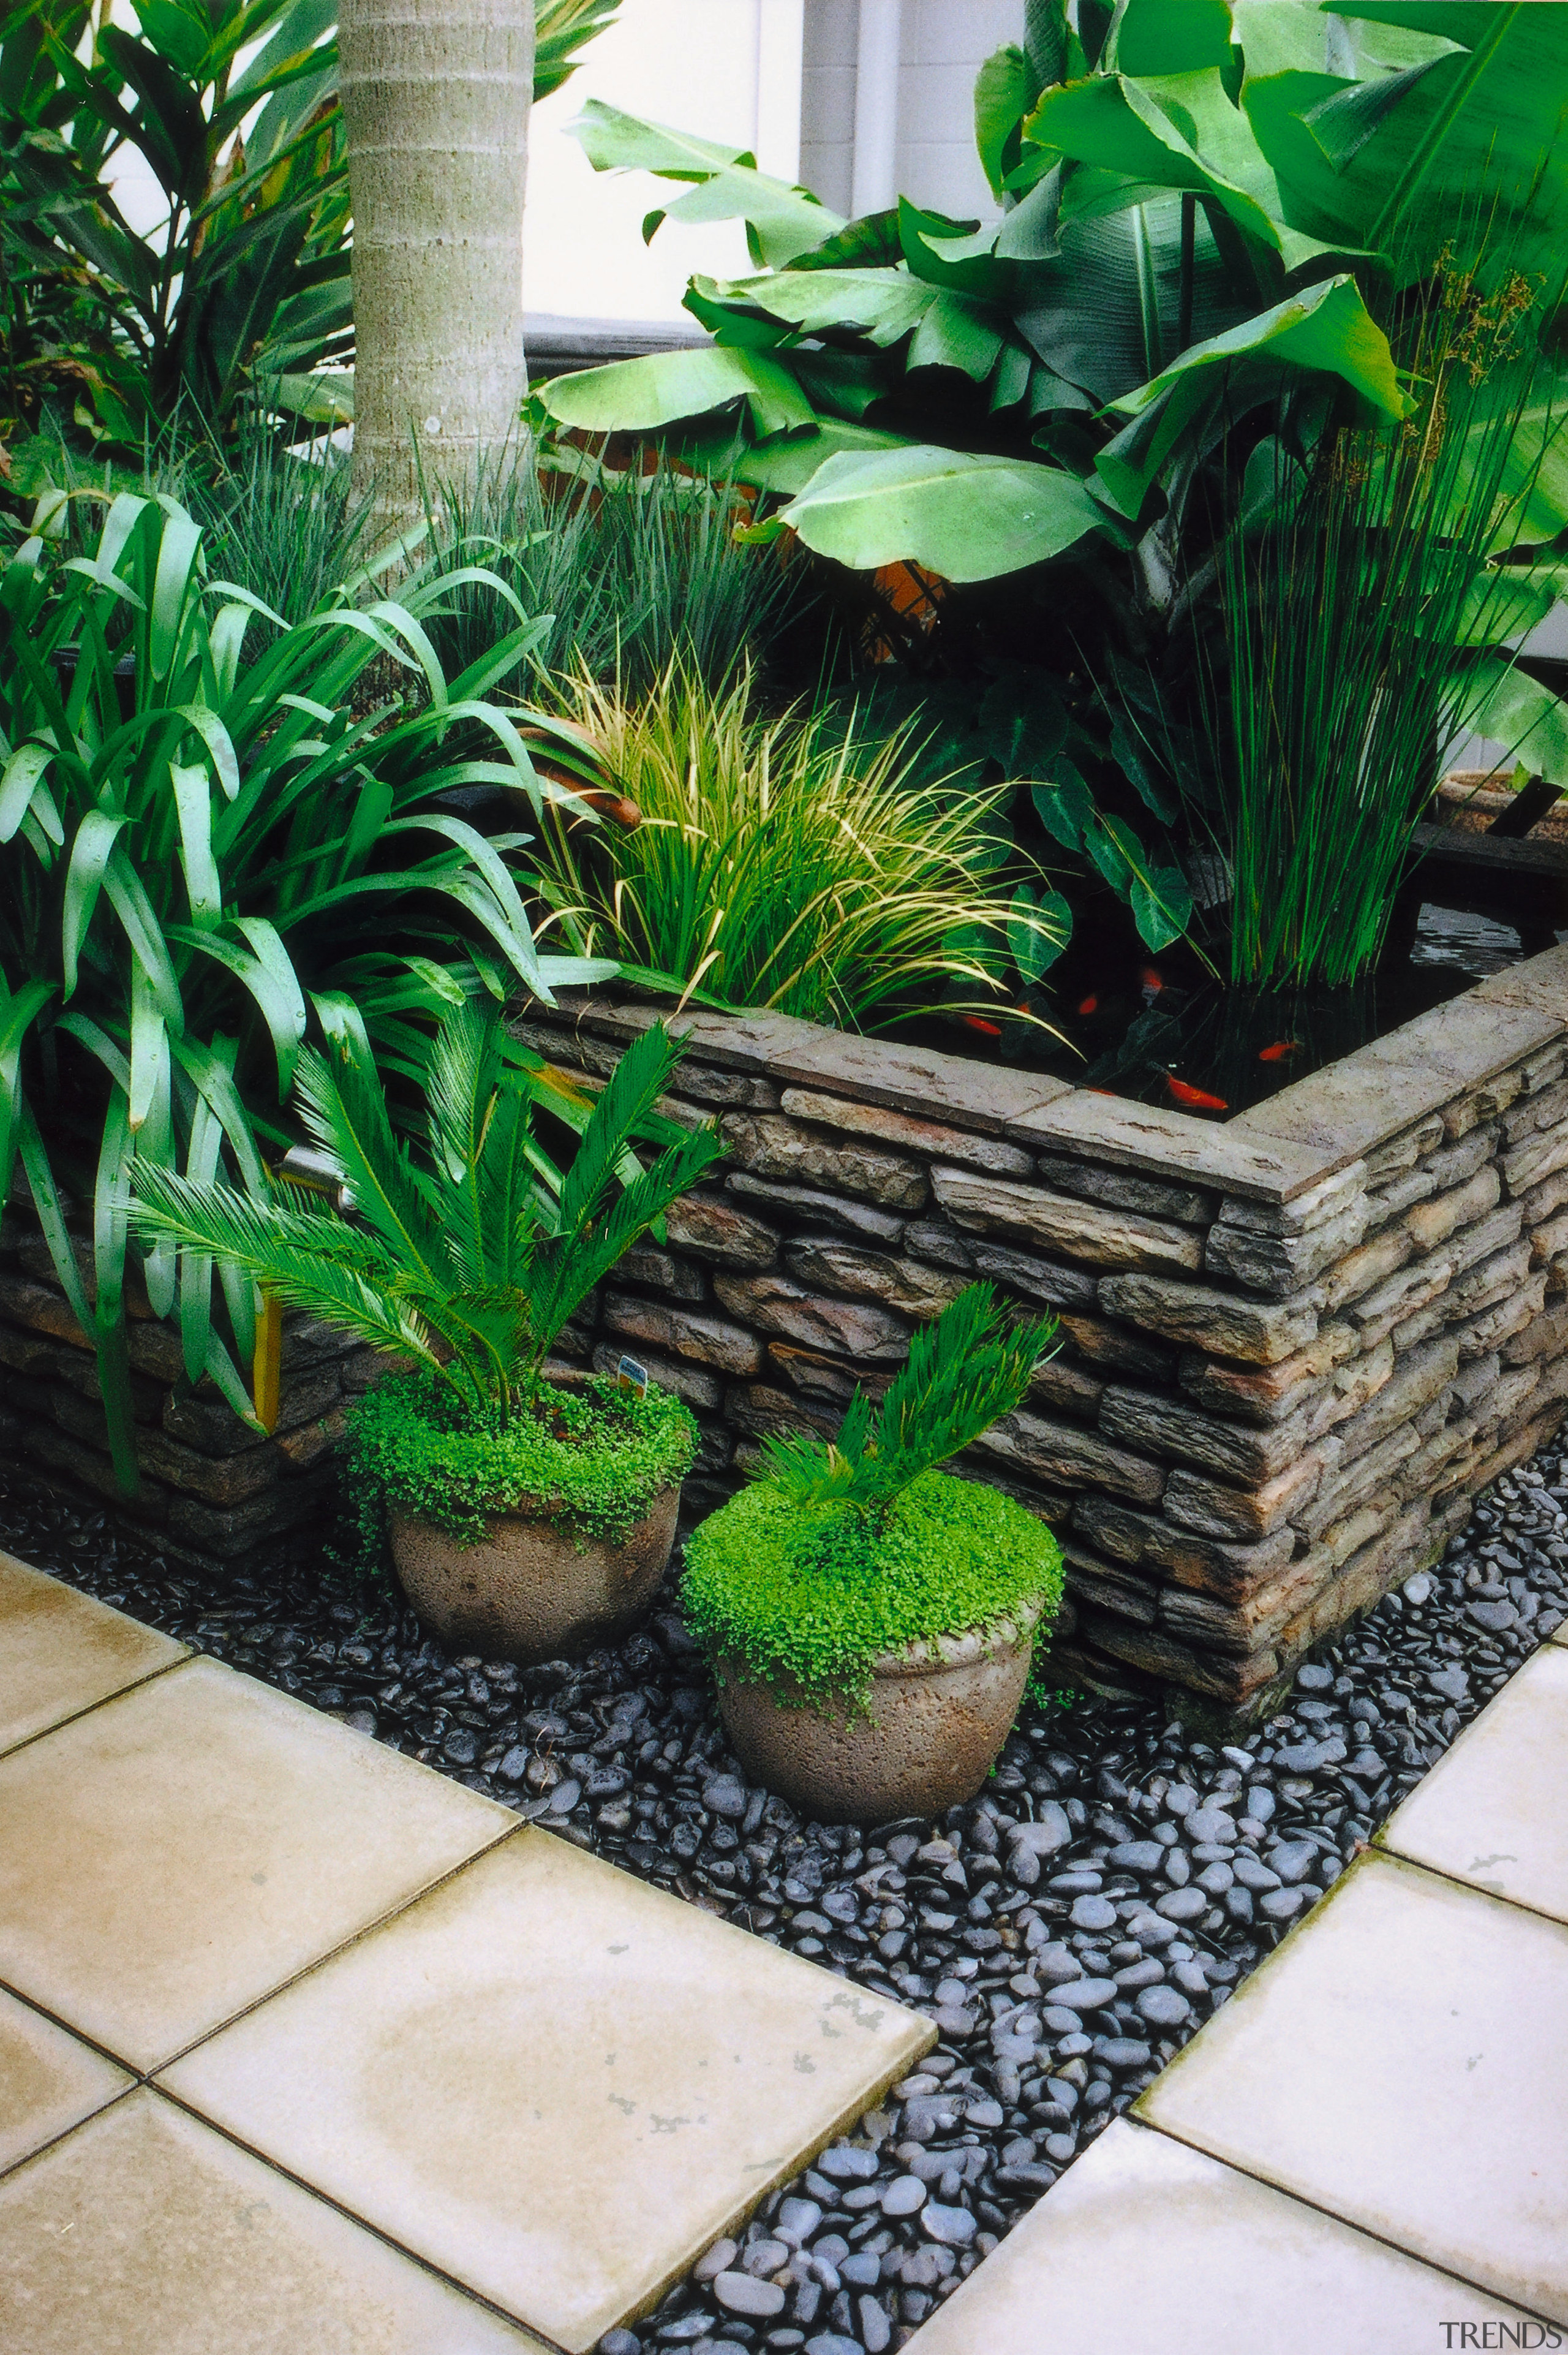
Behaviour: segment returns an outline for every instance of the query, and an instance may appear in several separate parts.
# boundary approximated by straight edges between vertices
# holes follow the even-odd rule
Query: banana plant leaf
[[[753,155],[629,115],[599,100],[588,100],[572,129],[596,170],[636,169],[692,184],[691,193],[649,212],[642,225],[647,240],[666,218],[689,224],[740,218],[746,221],[752,257],[761,265],[782,267],[846,225],[809,191],[758,171]]]
[[[901,449],[862,455],[845,452],[827,459],[779,515],[810,549],[856,569],[870,570],[903,559],[958,582],[987,579],[1045,561],[1104,526],[1105,513],[1075,476],[1059,468],[913,443]]]

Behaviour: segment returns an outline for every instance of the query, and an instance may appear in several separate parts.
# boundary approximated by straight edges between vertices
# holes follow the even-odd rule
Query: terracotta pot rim
[[[916,1638],[898,1649],[874,1657],[869,1672],[874,1682],[916,1679],[967,1668],[998,1652],[1015,1650],[1032,1637],[1045,1607],[1044,1596],[984,1627],[973,1625],[932,1638]],[[744,1668],[737,1655],[726,1654],[718,1662],[717,1675],[734,1681],[775,1691],[773,1680]],[[830,1700],[842,1698],[834,1691]]]

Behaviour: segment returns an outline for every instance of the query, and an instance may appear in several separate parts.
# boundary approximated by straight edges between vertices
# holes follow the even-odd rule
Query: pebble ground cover
[[[172,1562],[40,1492],[0,1481],[0,1540],[24,1559],[509,1804],[568,1839],[935,2019],[939,2045],[877,2112],[763,2206],[739,2240],[719,2242],[638,2328],[609,2333],[599,2355],[803,2350],[803,2355],[878,2355],[901,2344],[1258,1962],[1530,1652],[1568,1617],[1568,1452],[1555,1445],[1490,1489],[1438,1567],[1416,1575],[1302,1668],[1282,1708],[1235,1740],[1205,1739],[1147,1697],[1093,1698],[1024,1714],[980,1797],[939,1819],[862,1829],[814,1823],[740,1776],[714,1712],[705,1671],[670,1597],[644,1631],[583,1661],[525,1670],[442,1652],[388,1583],[350,1586],[302,1561],[241,1574]]]

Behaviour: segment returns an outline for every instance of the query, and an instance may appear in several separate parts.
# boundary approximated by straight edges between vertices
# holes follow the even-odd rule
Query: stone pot
[[[451,1651],[528,1665],[590,1650],[628,1632],[641,1619],[658,1590],[673,1547],[680,1497],[679,1484],[661,1492],[622,1543],[588,1540],[580,1548],[570,1531],[549,1518],[496,1515],[478,1545],[463,1546],[448,1531],[424,1519],[393,1517],[389,1532],[391,1551],[401,1583],[418,1613]]]
[[[1007,1737],[1024,1693],[1039,1605],[986,1633],[971,1629],[877,1657],[864,1710],[852,1710],[837,1699],[828,1707],[791,1705],[799,1691],[744,1674],[735,1658],[721,1660],[716,1670],[721,1716],[749,1780],[784,1796],[821,1820],[879,1823],[905,1817],[930,1817],[975,1796]]]

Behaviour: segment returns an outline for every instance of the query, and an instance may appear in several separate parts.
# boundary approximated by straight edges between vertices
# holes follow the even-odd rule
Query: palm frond
[[[527,1281],[533,1300],[535,1337],[546,1348],[588,1293],[620,1261],[630,1247],[712,1166],[725,1149],[712,1126],[690,1132],[620,1190],[598,1223],[582,1218],[569,1227],[566,1224],[567,1191],[563,1191],[562,1232],[538,1245]]]
[[[534,1140],[528,1089],[514,1077],[500,1088],[484,1142],[484,1151],[476,1169],[477,1214],[491,1282],[503,1285],[520,1285],[533,1260],[536,1235],[546,1222],[541,1216],[546,1206],[552,1220],[558,1205],[542,1192],[537,1181],[538,1149]]]
[[[577,1156],[553,1207],[542,1191],[531,1117],[532,1077],[510,1060],[499,1013],[467,1001],[449,1009],[423,1068],[430,1168],[422,1170],[395,1142],[365,1029],[345,1019],[332,1029],[334,1061],[311,1049],[301,1057],[295,1095],[306,1128],[341,1171],[355,1209],[341,1216],[290,1185],[268,1200],[138,1161],[130,1219],[137,1232],[161,1244],[204,1255],[380,1348],[411,1355],[436,1370],[473,1412],[504,1416],[531,1393],[556,1336],[588,1294],[724,1150],[711,1124],[693,1132],[658,1124],[674,1140],[643,1170],[630,1146],[650,1124],[678,1054],[661,1027],[634,1044],[588,1119]]]
[[[617,1178],[617,1168],[628,1146],[655,1111],[679,1058],[679,1050],[661,1022],[655,1022],[625,1050],[588,1119],[561,1192],[560,1228],[567,1234],[593,1219]]]
[[[761,1450],[759,1476],[778,1482],[796,1504],[808,1507],[842,1498],[869,1506],[884,1502],[919,1476],[961,1452],[1025,1396],[1035,1366],[1054,1343],[1055,1321],[1043,1318],[1010,1325],[990,1284],[968,1286],[934,1323],[913,1335],[907,1359],[874,1418],[865,1394],[857,1390],[845,1414],[836,1444],[808,1437],[769,1440]]]
[[[128,1207],[128,1222],[142,1235],[222,1258],[271,1291],[284,1305],[323,1318],[384,1350],[409,1354],[430,1365],[438,1364],[428,1323],[395,1290],[398,1271],[377,1241],[329,1212],[261,1202],[222,1184],[197,1184],[165,1167],[139,1161],[132,1165],[133,1199]]]
[[[481,1289],[496,1280],[497,1272],[492,1265],[479,1178],[493,1116],[502,1062],[496,1028],[471,1001],[456,1009],[442,1025],[430,1055],[426,1081],[430,1149],[441,1193],[441,1232],[445,1249],[468,1286]]]
[[[437,1222],[426,1194],[418,1182],[408,1154],[394,1136],[384,1097],[366,1050],[346,1032],[334,1045],[335,1066],[315,1049],[306,1049],[301,1056],[294,1086],[302,1118],[313,1140],[336,1159],[358,1209],[400,1262],[433,1279],[438,1263]]]

